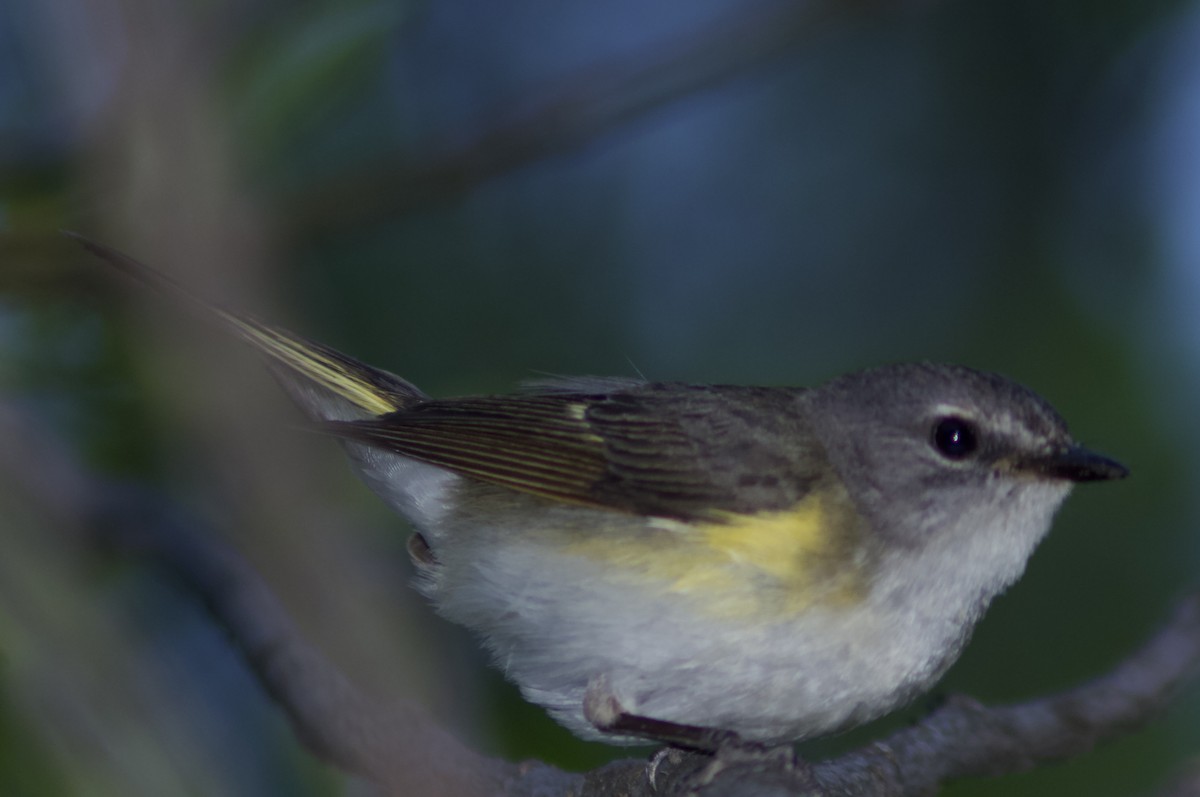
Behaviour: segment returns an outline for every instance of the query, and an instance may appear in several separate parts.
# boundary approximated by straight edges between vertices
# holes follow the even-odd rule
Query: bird
[[[787,744],[848,729],[884,715],[930,690],[958,657],[991,601],[1018,579],[1075,483],[1123,479],[1126,467],[1075,442],[1060,414],[1035,392],[997,374],[962,366],[923,362],[891,364],[849,373],[810,388],[660,382],[616,376],[542,379],[513,394],[433,398],[407,380],[314,341],[202,300],[153,268],[103,244],[69,233],[99,258],[155,288],[198,304],[257,351],[315,428],[338,439],[363,483],[413,526],[408,545],[417,588],[444,618],[470,629],[523,696],[581,738],[622,745],[699,738],[690,730],[719,731],[750,743]],[[596,710],[599,701],[619,708],[617,721]]]

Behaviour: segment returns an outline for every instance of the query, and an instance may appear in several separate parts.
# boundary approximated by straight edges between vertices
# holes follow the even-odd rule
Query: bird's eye
[[[976,450],[978,442],[975,428],[971,423],[961,418],[953,416],[939,419],[933,428],[932,442],[937,451],[949,460],[961,460],[972,454]]]

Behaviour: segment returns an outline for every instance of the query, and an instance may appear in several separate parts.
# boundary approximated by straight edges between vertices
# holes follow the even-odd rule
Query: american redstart
[[[680,384],[617,378],[579,378],[544,381],[513,395],[433,399],[402,378],[290,333],[209,305],[233,330],[265,355],[282,384],[320,429],[340,437],[356,471],[370,488],[415,526],[409,545],[421,590],[445,617],[477,633],[502,671],[524,694],[579,736],[621,744],[645,740],[598,726],[584,704],[598,693],[648,728],[695,727],[734,732],[745,740],[779,744],[836,731],[874,719],[929,689],[955,660],[990,601],[1017,578],[1075,482],[1124,478],[1126,468],[1075,443],[1058,413],[1037,394],[1001,376],[952,365],[901,364],[852,373],[813,388]],[[150,284],[189,297],[165,276],[107,247],[79,238],[93,253]]]

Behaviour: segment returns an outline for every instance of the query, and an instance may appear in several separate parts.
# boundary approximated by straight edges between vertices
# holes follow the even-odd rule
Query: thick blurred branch
[[[0,404],[0,477],[14,485],[58,526],[92,535],[77,541],[121,554],[147,557],[184,582],[203,601],[239,648],[261,685],[288,715],[297,734],[316,755],[381,787],[388,794],[480,795],[501,793],[518,774],[513,764],[483,757],[462,745],[414,704],[383,706],[355,688],[321,653],[309,645],[290,616],[254,569],[215,535],[150,491],[90,477],[67,447],[28,416]]]
[[[1158,797],[1194,797],[1200,794],[1200,759],[1192,761],[1164,788],[1158,792]]]
[[[433,144],[416,155],[397,154],[390,163],[374,161],[368,168],[321,184],[297,198],[280,217],[295,231],[312,232],[377,221],[458,197],[486,180],[541,159],[585,146],[620,126],[667,105],[768,64],[834,22],[862,12],[905,8],[911,3],[858,0],[854,2],[814,2],[807,0],[740,6],[727,17],[677,42],[658,44],[651,50],[593,66],[530,95],[534,98],[503,114],[474,139],[455,145]]]
[[[711,760],[697,753],[668,757],[658,769],[655,789],[647,779],[645,762],[625,760],[578,777],[535,762],[519,766],[478,755],[437,726],[420,708],[406,704],[382,707],[354,687],[326,658],[310,645],[259,575],[234,551],[155,495],[90,476],[69,449],[25,414],[0,404],[0,475],[59,526],[94,533],[89,541],[126,555],[149,557],[184,581],[206,604],[229,633],[264,688],[287,713],[297,734],[321,757],[373,783],[389,794],[488,795],[576,795],[594,797],[680,794],[691,782],[688,777]],[[912,727],[856,752],[810,766],[788,767],[777,756],[731,764],[697,792],[704,795],[929,795],[952,778],[1010,773],[1069,758],[1149,721],[1200,667],[1200,593],[1181,601],[1168,623],[1140,649],[1105,675],[1067,692],[1015,705],[989,708],[963,697],[952,699]]]
[[[417,706],[410,704],[383,705],[358,690],[331,662],[310,644],[259,574],[240,555],[153,494],[140,489],[109,487],[102,503],[92,508],[93,525],[100,533],[99,542],[122,553],[149,557],[181,580],[201,598],[244,655],[246,662],[275,703],[286,712],[296,733],[315,754],[348,772],[364,777],[395,795],[423,794],[472,795],[497,793],[515,773],[510,765],[478,755],[458,742]]]

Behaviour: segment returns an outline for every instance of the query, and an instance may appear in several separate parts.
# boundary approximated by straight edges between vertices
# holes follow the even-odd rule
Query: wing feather
[[[762,407],[763,395],[775,400],[789,395],[743,389],[620,383],[620,389],[609,393],[574,393],[559,389],[544,393],[428,400],[370,420],[331,423],[325,427],[341,437],[384,448],[482,481],[560,501],[689,520],[725,518],[728,513],[787,507],[807,490],[813,457],[804,451],[788,459],[777,425],[781,418],[780,407]],[[779,483],[781,488],[753,493],[742,486],[749,471],[755,484]],[[773,470],[770,478],[761,478],[763,468]]]

